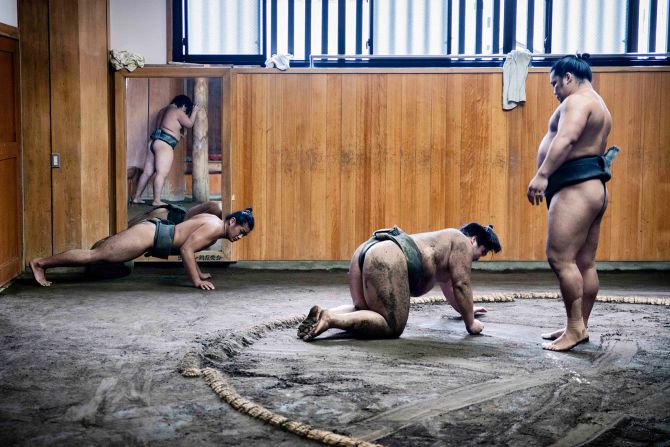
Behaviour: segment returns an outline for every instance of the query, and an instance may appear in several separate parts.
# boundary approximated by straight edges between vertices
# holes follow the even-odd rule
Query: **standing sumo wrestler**
[[[612,125],[612,118],[604,101],[593,88],[591,69],[584,56],[566,56],[555,62],[550,72],[550,80],[554,93],[560,104],[550,118],[547,132],[540,144],[537,159],[537,172],[528,186],[527,197],[531,204],[539,206],[545,197],[549,211],[546,250],[547,259],[559,282],[567,316],[566,327],[541,336],[553,341],[542,346],[547,350],[566,351],[581,343],[588,341],[588,321],[599,287],[599,281],[595,263],[600,231],[600,224],[608,205],[608,192],[605,183],[611,179],[611,164],[619,149],[614,147],[606,151],[607,141]]]

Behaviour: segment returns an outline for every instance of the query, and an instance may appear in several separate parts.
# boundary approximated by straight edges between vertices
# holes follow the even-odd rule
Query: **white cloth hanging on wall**
[[[510,110],[526,100],[525,84],[532,55],[527,49],[522,50],[514,50],[507,54],[503,67],[503,91],[502,106],[504,110]]]

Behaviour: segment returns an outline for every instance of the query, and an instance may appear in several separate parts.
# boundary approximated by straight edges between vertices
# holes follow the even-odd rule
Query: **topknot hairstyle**
[[[565,76],[568,72],[571,73],[580,80],[587,79],[590,83],[592,80],[592,73],[590,65],[587,61],[591,58],[588,53],[579,53],[576,55],[570,55],[562,57],[552,65],[551,71],[557,76],[561,78]]]
[[[186,115],[190,116],[192,112],[193,108],[193,101],[187,96],[182,94],[177,96],[172,99],[171,104],[174,104],[178,108],[183,106],[187,109],[185,111]]]
[[[489,225],[485,227],[475,222],[471,222],[461,227],[460,230],[463,234],[469,237],[476,236],[477,244],[485,246],[489,250],[493,251],[496,253],[500,252],[502,248],[500,243],[498,237],[493,230],[493,226]]]
[[[252,213],[252,208],[250,207],[244,210],[240,210],[227,215],[224,220],[227,221],[235,217],[237,223],[241,225],[247,225],[250,231],[253,230],[255,222],[254,221],[254,217]]]

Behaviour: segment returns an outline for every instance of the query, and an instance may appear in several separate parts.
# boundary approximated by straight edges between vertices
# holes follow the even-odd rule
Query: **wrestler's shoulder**
[[[567,97],[563,102],[562,106],[565,108],[577,108],[589,107],[594,106],[598,104],[598,99],[594,95],[586,93],[581,94],[574,94]]]
[[[199,224],[214,225],[218,225],[224,222],[217,216],[213,214],[206,213],[202,213],[196,215],[185,221],[186,222],[190,221]]]
[[[433,241],[436,241],[438,243],[446,243],[450,244],[455,241],[467,242],[467,238],[460,230],[453,228],[447,228],[431,232],[423,233],[412,235],[413,238],[421,242],[425,242],[429,244]]]

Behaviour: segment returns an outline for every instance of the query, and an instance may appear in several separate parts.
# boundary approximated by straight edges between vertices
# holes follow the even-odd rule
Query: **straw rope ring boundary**
[[[203,356],[200,350],[190,350],[177,365],[177,371],[185,377],[202,377],[218,396],[237,411],[298,436],[328,445],[347,447],[371,447],[380,445],[316,428],[308,424],[292,420],[265,408],[240,395],[228,381],[222,372],[213,368],[201,368]],[[224,344],[223,351],[229,358],[240,352],[242,347],[251,345],[270,331],[291,328],[304,319],[304,314],[283,319],[263,323],[237,333],[230,333],[220,338]],[[561,299],[561,294],[555,293],[523,292],[525,293],[489,294],[473,296],[473,302],[512,302],[518,299]],[[670,298],[637,296],[600,296],[595,300],[600,302],[657,305],[670,306]],[[410,299],[410,305],[444,303],[447,299],[443,296],[428,296]]]

